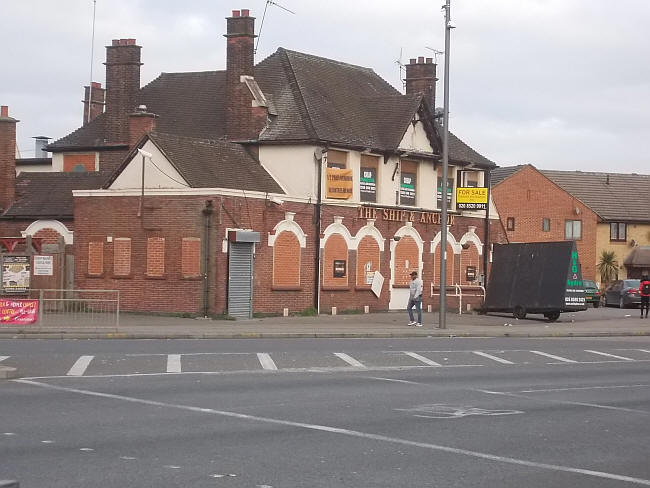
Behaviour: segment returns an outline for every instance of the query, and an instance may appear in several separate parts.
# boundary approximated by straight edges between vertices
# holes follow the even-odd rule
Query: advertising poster
[[[38,300],[22,300],[0,299],[0,324],[14,324],[21,325],[32,324],[37,321],[38,313]]]
[[[415,197],[416,193],[415,187],[416,175],[413,173],[401,173],[400,198],[400,203],[404,205],[415,205],[416,201]]]
[[[376,168],[369,167],[369,168],[362,167],[360,171],[360,197],[361,201],[370,202],[376,202]]]
[[[328,167],[326,171],[326,198],[337,199],[348,199],[352,197],[353,193],[353,175],[351,169],[340,169]]]
[[[53,276],[53,256],[49,255],[36,255],[33,257],[34,261],[34,275],[45,276]]]
[[[2,256],[2,294],[21,294],[29,291],[30,281],[30,261],[29,256]]]

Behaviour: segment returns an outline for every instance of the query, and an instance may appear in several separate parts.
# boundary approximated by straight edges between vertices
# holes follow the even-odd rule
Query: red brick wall
[[[456,272],[455,275],[455,262],[457,258],[450,243],[447,243],[446,270],[446,284],[451,285],[459,283],[459,278]],[[441,283],[440,269],[441,255],[441,247],[439,243],[434,252],[434,284],[439,286]]]
[[[76,197],[75,202],[75,218],[76,288],[120,289],[123,310],[202,313],[204,282],[202,276],[187,277],[183,265],[183,238],[191,237],[204,239],[205,220],[202,210],[207,199],[212,199],[214,211],[210,220],[210,252],[208,304],[210,314],[226,312],[228,255],[222,251],[227,228],[250,228],[260,233],[261,241],[255,245],[254,278],[254,312],[279,313],[286,307],[293,313],[314,305],[316,241],[317,231],[314,227],[314,206],[286,201],[281,208],[260,199],[214,196],[178,196],[162,197],[146,196],[143,219],[136,218],[139,197]],[[357,251],[348,251],[343,238],[337,234],[331,238],[332,249],[328,245],[325,269],[329,274],[332,270],[330,251],[337,247],[342,259],[347,259],[347,275],[344,289],[323,289],[320,298],[321,311],[328,312],[333,305],[340,309],[362,309],[365,304],[372,310],[387,310],[389,301],[390,251],[378,254],[369,238],[361,241],[358,252],[361,258],[357,261]],[[299,250],[299,285],[290,289],[276,289],[273,284],[275,248],[268,245],[268,236],[279,222],[284,220],[286,211],[295,212],[294,220],[307,236],[306,247]],[[128,278],[113,279],[114,243],[106,241],[107,236],[131,238],[131,273]],[[363,280],[359,273],[371,246],[380,271],[385,277],[384,287],[379,298],[366,288],[353,286]],[[440,225],[413,223],[424,240],[424,269],[425,305],[432,302],[428,292],[433,275],[433,256],[430,252],[430,243],[440,229]],[[359,217],[357,209],[325,206],[323,210],[322,229],[333,223],[335,214],[344,216],[343,223],[354,237],[368,221]],[[164,238],[164,276],[154,278],[147,275],[147,242],[150,237]],[[104,250],[104,270],[100,276],[88,276],[88,248],[90,242],[101,242]],[[457,217],[450,230],[458,240],[471,226],[476,226],[478,235],[483,238],[482,219]],[[385,246],[389,249],[389,240],[404,223],[378,220],[374,224],[386,240]],[[396,243],[417,256],[417,247],[409,236]],[[492,240],[502,242],[503,237],[497,226],[492,229]],[[285,248],[281,234],[275,241],[279,248]],[[417,269],[416,260],[411,255],[409,268]],[[204,259],[203,245],[199,245],[202,263]],[[291,259],[298,261],[295,252],[291,252]],[[321,283],[329,279],[324,276]]]
[[[114,243],[113,270],[114,276],[128,276],[131,271],[131,238],[115,238]]]
[[[327,240],[323,250],[322,273],[323,278],[322,281],[324,289],[335,288],[347,288],[349,283],[350,263],[347,244],[343,236],[339,234],[331,234]],[[345,276],[341,277],[334,277],[334,260],[341,260],[345,261],[346,270],[345,271]]]
[[[72,153],[70,154],[65,154],[63,157],[63,172],[70,172],[74,171],[75,167],[79,165],[83,166],[87,172],[95,172],[95,164],[96,158],[95,153],[83,154]]]
[[[506,231],[509,242],[536,242],[563,241],[565,236],[565,220],[582,220],[582,238],[576,241],[584,279],[596,279],[596,236],[597,216],[593,211],[556,185],[531,166],[527,166],[492,188],[492,195],[504,229],[508,217],[515,217],[515,231]],[[550,232],[542,232],[542,218],[551,218]]]
[[[102,241],[90,241],[88,244],[88,253],[86,259],[87,267],[87,271],[88,275],[102,275],[104,271],[104,245]]]
[[[299,241],[294,233],[287,231],[283,231],[275,239],[273,251],[273,286],[279,289],[285,287],[299,289],[300,285],[300,275],[301,251]]]
[[[356,286],[362,288],[370,288],[370,285],[366,284],[366,264],[368,263],[370,268],[368,272],[373,273],[376,271],[380,271],[381,252],[376,240],[370,236],[364,236],[358,244],[357,253],[357,267]]]
[[[16,120],[10,117],[7,108],[3,107],[7,114],[0,114],[0,214],[6,210],[13,202],[15,198],[15,183],[16,173],[15,160],[16,138]]]
[[[181,261],[182,275],[184,278],[195,277],[199,277],[201,273],[201,239],[194,237],[187,237],[182,239],[182,252]]]
[[[397,243],[395,249],[395,255],[394,264],[395,274],[393,278],[394,285],[397,287],[408,287],[411,280],[410,274],[413,270],[419,273],[419,252],[417,244],[413,238],[409,236],[403,236]]]
[[[40,230],[34,234],[34,237],[40,238],[43,244],[58,244],[59,240],[62,236],[55,230],[50,228],[46,228]]]
[[[478,250],[473,243],[469,243],[469,248],[462,250],[460,255],[456,255],[459,263],[459,283],[463,285],[474,285],[478,284],[478,279],[482,271],[482,256],[479,256]],[[474,266],[476,269],[476,277],[475,281],[471,282],[466,279],[467,275],[466,271],[468,266]]]

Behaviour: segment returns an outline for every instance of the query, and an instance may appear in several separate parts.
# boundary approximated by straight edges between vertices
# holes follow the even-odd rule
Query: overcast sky
[[[504,166],[529,162],[543,169],[586,170],[650,173],[650,64],[647,57],[650,44],[650,0],[452,0],[452,17],[458,28],[452,30],[450,108],[450,129],[483,155]],[[92,0],[0,0],[0,67],[0,104],[10,106],[10,115],[18,119],[18,143],[22,157],[34,157],[32,136],[44,135],[58,139],[80,126],[82,117],[82,88],[90,78]],[[442,0],[277,0],[282,5],[296,12],[295,16],[274,5],[268,8],[256,58],[256,63],[282,47],[372,68],[397,89],[403,90],[397,61],[420,56],[433,57],[432,49],[444,50]],[[105,47],[114,38],[134,38],[143,47],[141,81],[145,85],[161,72],[220,70],[225,68],[225,18],[234,9],[249,8],[259,27],[266,0],[97,0],[93,79],[104,84]],[[443,58],[439,56],[438,106],[442,105]]]

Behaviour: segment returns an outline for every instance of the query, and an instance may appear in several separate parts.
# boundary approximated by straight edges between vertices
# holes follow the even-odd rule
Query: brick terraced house
[[[638,278],[646,270],[650,269],[650,262],[644,250],[650,243],[650,175],[587,172],[575,171],[540,170],[531,165],[496,168],[492,173],[492,196],[509,242],[530,242],[572,239],[576,241],[584,278],[600,281],[597,264],[603,251],[613,251],[620,267],[617,279]]]
[[[247,10],[235,10],[226,22],[226,71],[164,73],[140,88],[141,47],[132,39],[117,40],[107,47],[106,87],[86,96],[84,126],[49,145],[54,167],[101,181],[74,189],[74,214],[65,227],[74,228],[75,287],[79,289],[120,289],[123,310],[202,314],[226,314],[248,318],[254,313],[291,313],[314,307],[322,311],[405,309],[410,271],[420,271],[424,282],[424,305],[437,306],[436,295],[440,285],[441,128],[434,116],[436,67],[430,58],[413,58],[406,67],[406,95],[399,92],[370,69],[281,48],[264,60],[254,64],[254,19]],[[486,243],[505,241],[496,212],[458,210],[454,190],[458,186],[482,187],[495,164],[450,134],[450,149],[447,283],[452,291],[477,285],[484,270]],[[478,306],[480,298],[465,298],[463,302]],[[449,307],[458,307],[457,297],[449,296]]]

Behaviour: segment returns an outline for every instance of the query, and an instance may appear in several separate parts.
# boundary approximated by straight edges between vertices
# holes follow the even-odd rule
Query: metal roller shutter
[[[244,243],[230,242],[229,263],[228,292],[228,315],[238,318],[252,318],[253,268],[253,243],[243,242]]]

